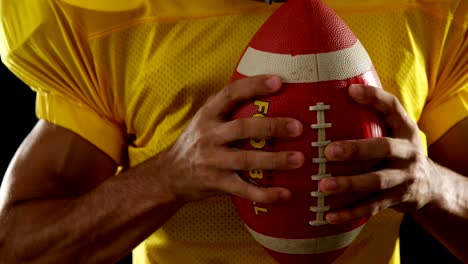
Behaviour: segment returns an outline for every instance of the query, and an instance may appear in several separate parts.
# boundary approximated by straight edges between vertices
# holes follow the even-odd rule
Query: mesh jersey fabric
[[[279,5],[243,0],[137,0],[133,1],[51,0],[0,0],[0,53],[4,64],[37,92],[36,112],[39,117],[73,131],[97,146],[122,165],[134,166],[170,146],[206,99],[227,83],[245,46],[258,28]],[[325,0],[327,4],[341,16],[354,32],[369,52],[384,88],[398,97],[412,119],[418,123],[428,144],[433,143],[454,125],[468,115],[467,2],[463,0],[391,0],[361,0],[353,1]],[[225,196],[188,204],[173,216],[169,221],[134,250],[134,263],[273,263],[272,259],[249,237],[231,204],[229,198]],[[398,231],[401,215],[389,209],[373,217],[359,237],[336,263],[399,263]]]

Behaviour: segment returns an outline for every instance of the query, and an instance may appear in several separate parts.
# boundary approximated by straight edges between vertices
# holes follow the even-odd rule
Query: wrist
[[[428,159],[430,166],[430,171],[432,172],[429,179],[432,183],[431,193],[429,202],[422,208],[425,209],[432,210],[446,208],[448,204],[447,195],[452,190],[451,185],[452,187],[452,182],[448,180],[442,167],[433,161],[429,157]]]
[[[433,182],[432,185],[430,198],[427,204],[417,211],[429,217],[435,214],[465,215],[467,218],[468,207],[466,200],[467,193],[464,191],[468,186],[468,178],[458,174],[436,163],[429,159],[431,170],[432,171],[430,180]]]
[[[158,154],[138,165],[140,173],[138,173],[142,180],[141,184],[142,190],[146,190],[148,196],[144,197],[148,202],[160,205],[175,205],[181,203],[180,199],[178,199],[175,191],[171,183],[175,177],[174,172],[174,168],[171,168],[171,164],[165,151]]]

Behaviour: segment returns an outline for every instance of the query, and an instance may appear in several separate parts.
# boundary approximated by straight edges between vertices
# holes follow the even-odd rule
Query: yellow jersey
[[[122,165],[133,167],[172,145],[195,113],[210,95],[215,93],[227,83],[243,50],[256,31],[280,4],[268,5],[260,1],[234,0],[0,0],[0,52],[3,63],[37,93],[36,113],[38,117],[73,131],[94,144]],[[367,50],[379,75],[384,88],[398,97],[411,118],[419,124],[425,143],[432,144],[454,125],[468,115],[468,59],[467,18],[468,2],[464,0],[325,0],[347,23]],[[275,263],[245,231],[227,195],[188,204],[134,250],[134,263]],[[339,259],[336,263],[399,263],[398,231],[402,215],[388,208],[371,219],[357,239]]]

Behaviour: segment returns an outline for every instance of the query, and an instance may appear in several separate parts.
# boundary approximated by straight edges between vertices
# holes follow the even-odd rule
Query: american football
[[[233,196],[233,202],[246,227],[255,240],[262,245],[272,257],[280,263],[331,263],[340,256],[359,234],[368,219],[364,219],[345,225],[329,225],[325,220],[325,216],[328,211],[335,209],[334,205],[341,197],[329,197],[318,188],[319,179],[336,175],[354,175],[370,170],[369,165],[361,163],[339,163],[327,162],[324,155],[324,149],[329,142],[383,136],[384,130],[378,115],[353,101],[348,94],[348,88],[351,84],[358,83],[381,87],[380,82],[370,58],[362,45],[350,29],[332,10],[319,0],[291,0],[284,4],[268,19],[251,40],[240,59],[231,81],[260,74],[274,74],[282,77],[283,85],[280,91],[271,96],[262,97],[242,105],[233,113],[232,119],[252,117],[290,117],[298,119],[303,125],[304,130],[300,137],[292,139],[253,139],[238,142],[238,147],[244,149],[271,151],[296,150],[305,154],[305,163],[301,168],[290,171],[273,171],[253,170],[240,173],[244,180],[263,187],[280,186],[288,189],[293,193],[290,201],[279,204],[263,204]],[[362,198],[356,195],[355,200],[346,202],[352,203]]]

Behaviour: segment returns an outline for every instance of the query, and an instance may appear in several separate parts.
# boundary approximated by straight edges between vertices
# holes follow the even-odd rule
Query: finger
[[[265,188],[248,183],[243,180],[236,174],[231,177],[226,177],[222,179],[219,183],[218,188],[225,192],[250,200],[257,202],[264,203],[273,203],[277,202],[286,201],[290,199],[291,195],[290,191],[284,188],[278,187]]]
[[[358,160],[366,160],[387,158],[394,159],[402,159],[404,160],[414,158],[418,153],[414,146],[407,141],[403,139],[384,137],[379,137],[375,138],[371,138],[358,140],[351,140],[334,142],[328,145],[325,149],[325,155],[328,160],[333,161]]]
[[[397,169],[385,169],[376,172],[372,172],[354,176],[336,176],[323,179],[319,182],[319,187],[321,191],[329,193],[355,193],[368,192],[366,193],[376,192],[393,188],[402,184],[406,184],[407,180],[404,173]]]
[[[409,119],[406,112],[396,96],[380,88],[366,85],[355,84],[350,86],[349,93],[352,98],[359,103],[372,107],[382,113],[387,124],[392,130],[399,134],[406,135],[410,132],[414,131],[416,126],[413,121]]]
[[[299,136],[302,132],[303,128],[301,123],[295,119],[285,118],[241,118],[225,123],[218,127],[214,133],[218,136],[214,137],[221,141],[219,142],[214,142],[218,144],[223,144],[235,141],[235,140],[252,138],[256,139],[283,138]]]
[[[278,90],[281,86],[281,80],[279,77],[271,75],[259,75],[257,76],[249,77],[238,80],[227,85],[210,100],[207,104],[208,113],[214,116],[224,116],[232,111],[234,107],[243,101],[259,96],[270,94]]]
[[[326,221],[332,224],[343,224],[355,221],[361,218],[374,216],[383,210],[399,204],[401,200],[398,195],[399,191],[398,188],[393,188],[377,195],[373,197],[362,203],[358,204],[354,207],[338,211],[334,211],[327,213],[325,217]]]
[[[212,162],[214,162],[218,168],[228,170],[251,170],[255,169],[270,170],[285,170],[298,168],[302,166],[305,160],[304,155],[300,152],[287,151],[279,152],[270,152],[250,150],[230,150],[221,155],[217,155]]]

